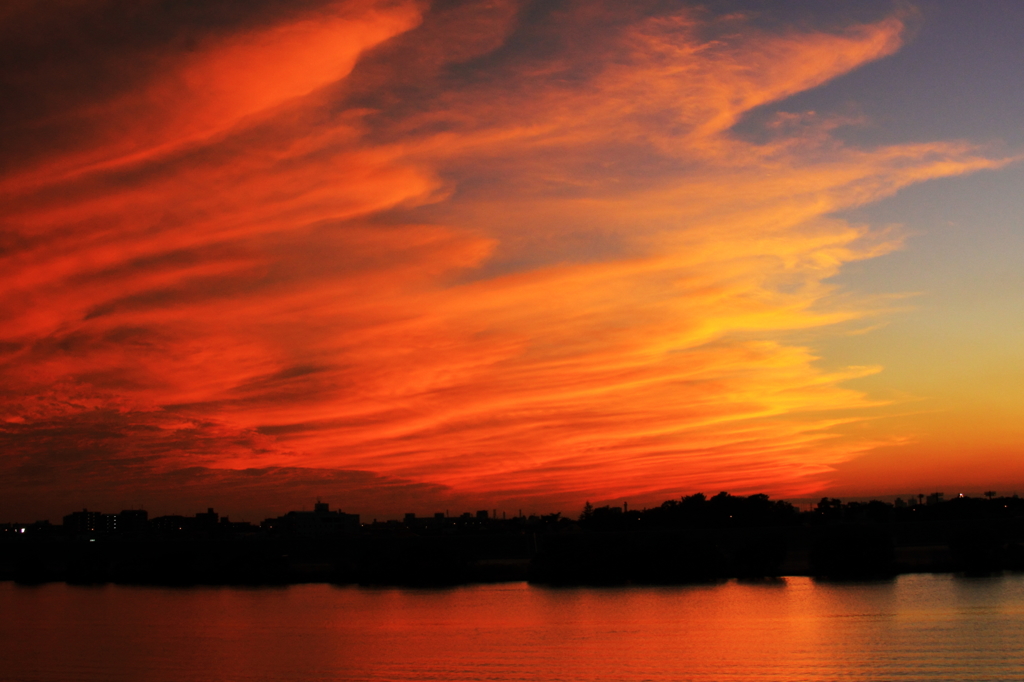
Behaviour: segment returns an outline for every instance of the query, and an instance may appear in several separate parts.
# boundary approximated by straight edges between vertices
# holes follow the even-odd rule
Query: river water
[[[968,579],[947,575],[907,575],[882,583],[836,584],[795,577],[757,585],[733,582],[707,586],[549,589],[520,583],[472,586],[440,590],[381,589],[308,584],[279,588],[223,588],[79,587],[55,584],[30,587],[0,582],[0,680],[60,682],[172,681],[461,680],[627,681],[710,680],[1024,680],[1024,575]]]

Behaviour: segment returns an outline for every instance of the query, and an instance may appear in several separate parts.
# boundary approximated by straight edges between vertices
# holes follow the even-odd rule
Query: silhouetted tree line
[[[699,493],[676,500],[667,500],[656,508],[631,511],[609,506],[594,508],[587,502],[579,518],[581,527],[594,530],[668,528],[724,528],[778,526],[794,525],[800,523],[800,513],[791,503],[784,501],[772,501],[765,493],[742,497],[722,492],[708,499],[704,494]]]
[[[425,585],[528,579],[540,583],[563,585],[676,584],[737,578],[762,581],[784,575],[808,575],[833,579],[872,579],[919,571],[956,571],[978,574],[1024,569],[1024,502],[1016,497],[956,497],[947,501],[938,493],[894,502],[848,502],[826,497],[807,512],[766,495],[734,496],[724,492],[710,497],[698,494],[667,501],[651,509],[585,505],[577,519],[555,514],[504,519],[486,511],[449,517],[446,513],[422,518],[408,513],[403,521],[360,523],[357,515],[338,513],[319,503],[313,512],[293,512],[257,525],[227,521],[210,510],[191,517],[173,516],[150,519],[136,510],[110,516],[86,511],[68,514],[62,527],[45,522],[0,525],[0,578],[31,582],[58,580],[78,583],[228,584],[280,584],[300,582]]]

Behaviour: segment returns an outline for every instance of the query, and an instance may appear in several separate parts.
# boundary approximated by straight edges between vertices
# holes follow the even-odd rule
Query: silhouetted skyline
[[[883,579],[900,573],[948,571],[985,574],[1024,569],[1024,500],[991,493],[982,498],[959,496],[945,501],[937,492],[925,499],[855,502],[823,497],[814,509],[802,512],[788,502],[771,500],[767,495],[734,496],[724,492],[710,497],[698,494],[670,500],[650,509],[585,505],[578,518],[559,514],[499,516],[494,509],[421,517],[409,512],[402,520],[361,522],[360,517],[318,502],[312,511],[291,511],[258,524],[233,521],[210,508],[190,516],[173,515],[150,518],[144,510],[125,510],[115,515],[83,510],[66,514],[60,527],[46,522],[0,525],[0,579],[34,582],[197,584],[273,584],[303,582],[428,585],[527,580],[538,583],[574,585],[668,584],[805,575],[831,579]]]

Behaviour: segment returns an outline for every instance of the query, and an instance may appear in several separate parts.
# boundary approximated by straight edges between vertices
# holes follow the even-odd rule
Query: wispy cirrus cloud
[[[242,481],[230,471],[319,471],[325,486],[344,495],[349,481],[369,477],[385,489],[415,489],[419,499],[510,500],[555,504],[628,495],[635,499],[709,488],[805,493],[830,469],[886,437],[836,438],[832,428],[868,414],[874,403],[842,383],[877,367],[825,372],[791,336],[869,315],[882,304],[839,297],[828,281],[845,265],[896,249],[899,238],[836,219],[834,212],[884,197],[909,184],[1003,164],[958,141],[856,149],[836,141],[827,125],[778,126],[759,144],[729,133],[744,112],[820,84],[900,48],[902,23],[893,17],[839,31],[759,29],[750,19],[685,8],[666,15],[640,5],[477,3],[451,4],[343,2],[203,17],[200,38],[134,48],[149,57],[113,93],[65,99],[62,110],[9,125],[53,128],[68,144],[30,146],[4,164],[0,291],[3,443],[7,470],[83,496],[146,486],[199,466],[204,480]],[[222,494],[251,508],[251,486]],[[284,491],[292,474],[263,478]]]

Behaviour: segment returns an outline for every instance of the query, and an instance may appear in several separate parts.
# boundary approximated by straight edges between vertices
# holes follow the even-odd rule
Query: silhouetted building
[[[300,511],[292,511],[280,517],[267,519],[260,525],[266,530],[304,536],[316,536],[358,531],[360,527],[360,518],[358,514],[347,514],[340,511],[330,511],[328,503],[317,502],[312,512]]]
[[[115,533],[119,531],[118,514],[101,514],[99,520],[99,531],[105,533]]]
[[[260,529],[251,523],[247,522],[231,522],[228,516],[221,516],[218,525],[219,530],[237,534],[238,533],[254,533]]]
[[[139,531],[147,529],[148,513],[144,510],[123,510],[118,514],[107,514],[99,512],[92,512],[84,509],[80,512],[74,512],[63,517],[63,526],[65,531],[77,534],[84,533],[111,534],[130,531]]]
[[[17,536],[51,534],[55,531],[55,527],[51,525],[48,520],[41,520],[31,523],[10,523],[0,524],[0,536]]]
[[[132,532],[143,531],[147,528],[148,522],[148,512],[145,510],[136,510],[122,510],[118,515],[117,523],[119,532]]]
[[[102,517],[107,516],[99,512],[91,512],[84,508],[81,512],[74,512],[63,517],[63,525],[66,531],[74,533],[81,533],[100,532],[106,529],[106,520]]]
[[[149,522],[150,528],[157,531],[168,532],[177,532],[191,530],[195,527],[195,519],[178,515],[165,515],[167,516],[156,517]]]
[[[219,516],[211,506],[205,513],[201,512],[195,514],[196,521],[199,526],[203,528],[208,528],[215,527],[218,522]]]

